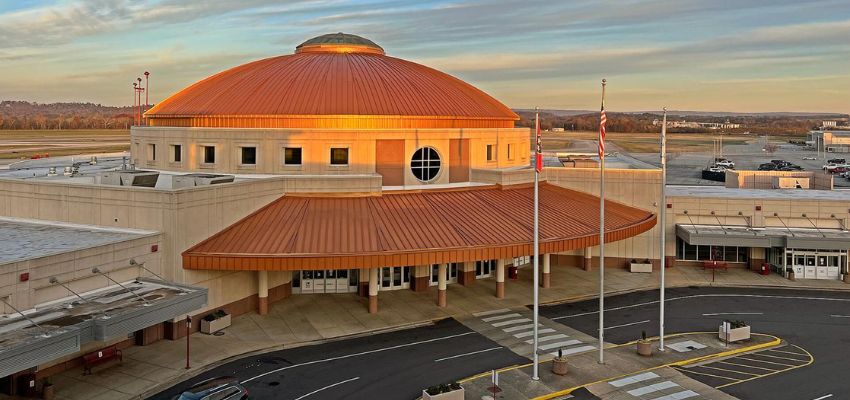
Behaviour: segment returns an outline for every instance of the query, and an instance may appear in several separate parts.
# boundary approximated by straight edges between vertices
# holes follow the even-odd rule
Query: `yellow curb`
[[[631,372],[617,376],[599,380],[573,387],[534,398],[533,400],[545,400],[552,399],[556,397],[566,395],[577,389],[595,384],[617,379],[640,373],[654,370],[671,366],[682,366],[711,359],[726,357],[732,355],[761,349],[778,345],[781,343],[781,339],[773,335],[753,333],[752,335],[774,337],[772,341],[760,344],[722,352],[718,353],[670,363]],[[717,333],[715,332],[692,332],[688,333],[683,333],[665,336],[665,338],[688,335],[707,333]],[[621,347],[629,344],[633,344],[637,341],[625,344],[613,346],[609,348]]]
[[[487,376],[493,373],[491,371],[486,371],[488,372],[483,372],[476,375],[471,376],[458,381],[458,383],[463,383]],[[500,369],[495,370],[500,373],[511,370],[522,368],[533,365],[533,363],[528,363],[526,364],[517,364],[507,367]]]

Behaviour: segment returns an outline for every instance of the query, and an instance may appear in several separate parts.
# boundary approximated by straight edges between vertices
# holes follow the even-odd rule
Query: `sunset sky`
[[[453,1],[229,0],[184,1],[180,0],[0,0],[0,100],[18,99],[42,102],[84,101],[114,105],[132,104],[132,81],[146,69],[152,73],[151,98],[155,102],[208,75],[256,59],[291,53],[300,42],[321,34],[340,31],[365,36],[385,48],[387,54],[428,65],[464,79],[514,108],[597,109],[600,78],[609,79],[608,108],[615,111],[657,110],[663,106],[679,110],[762,112],[771,111],[850,112],[850,1],[725,0],[617,1],[581,0],[457,0]]]

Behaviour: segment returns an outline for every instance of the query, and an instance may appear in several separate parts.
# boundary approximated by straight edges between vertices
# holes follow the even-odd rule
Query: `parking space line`
[[[717,361],[717,363],[720,363],[732,365],[748,368],[759,369],[769,371],[777,371],[777,369],[772,369],[763,367],[747,365],[745,364],[740,364],[731,362],[724,360],[722,361]]]
[[[788,367],[792,367],[797,366],[792,364],[787,364],[770,361],[768,361],[756,359],[747,358],[742,356],[737,357],[740,359],[745,360],[762,363],[773,364]],[[750,354],[753,355],[758,355],[756,354]]]
[[[707,376],[711,377],[716,378],[724,379],[738,382],[739,381],[743,381],[740,379],[732,378],[724,376],[715,375],[707,373],[696,371],[694,371],[690,368],[674,367],[674,369],[684,373],[690,373]]]
[[[642,324],[650,322],[650,320],[642,320],[644,321],[640,321],[623,324],[605,327],[604,329],[606,330],[613,329],[630,326],[635,325]]]
[[[349,379],[332,384],[313,391],[296,398],[293,400],[300,400],[317,393],[333,387],[360,379],[360,377],[355,377]]]
[[[702,366],[698,366],[695,368],[703,368],[710,369],[727,372],[735,373],[743,375],[756,376],[760,376],[760,374],[757,374],[745,372],[729,369],[722,368],[709,366],[705,365],[700,365]]]
[[[770,355],[768,354],[756,353],[752,355],[756,355],[764,357],[768,357],[793,361],[802,362],[806,362],[806,360],[794,359],[794,358],[779,356]]]
[[[830,394],[826,395],[819,397],[815,399],[812,400],[821,400],[829,398],[833,396],[833,394]]]
[[[808,356],[804,353],[801,353],[788,351],[773,349],[772,349],[764,351],[766,352],[770,351],[771,352],[777,352],[796,355],[806,357]]]
[[[495,347],[476,351],[450,356],[445,357],[433,360],[435,361],[433,362],[439,362],[451,359],[467,356],[482,353],[500,349],[504,348],[501,346],[497,346],[499,347]]]

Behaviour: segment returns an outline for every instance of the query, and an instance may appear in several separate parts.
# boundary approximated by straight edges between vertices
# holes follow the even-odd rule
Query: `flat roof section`
[[[87,225],[71,224],[37,220],[0,217],[0,249],[0,265],[32,259],[109,244],[121,242],[157,234],[157,232],[132,229],[122,229]]]
[[[181,285],[156,280],[140,278],[134,281],[122,283],[123,287],[115,285],[80,295],[85,301],[75,296],[56,301],[32,311],[25,312],[26,318],[17,313],[0,316],[0,376],[4,376],[45,363],[60,357],[79,351],[82,344],[93,341],[103,341],[126,336],[133,332],[186,314],[205,306],[207,299],[207,289]]]
[[[829,229],[787,228],[782,227],[752,228],[741,226],[726,226],[677,224],[676,229],[677,236],[692,245],[738,246],[767,248],[774,247],[826,250],[845,250],[850,249],[850,232],[843,230]]]
[[[667,185],[667,197],[690,197],[699,198],[704,197],[761,200],[820,200],[843,201],[850,201],[850,190],[845,189],[823,190],[799,189],[751,189],[729,188],[722,186],[689,186]]]
[[[532,255],[533,188],[530,184],[502,187],[498,186],[462,188],[431,191],[404,191],[372,196],[329,197],[285,195],[182,253],[185,269],[231,270],[284,270],[369,268],[471,261]],[[599,235],[599,197],[546,183],[540,184],[540,253],[560,252],[598,245]],[[606,204],[606,242],[613,242],[637,235],[651,229],[656,223],[655,214],[608,200]]]

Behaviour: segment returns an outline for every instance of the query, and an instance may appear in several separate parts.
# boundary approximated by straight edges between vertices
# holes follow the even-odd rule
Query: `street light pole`
[[[187,329],[186,336],[186,364],[185,369],[190,369],[190,338],[192,323],[191,316],[187,314],[186,319],[186,331]]]
[[[661,163],[661,197],[659,207],[659,215],[661,231],[660,236],[660,306],[659,337],[659,351],[665,351],[664,341],[665,327],[665,290],[666,256],[666,171],[667,167],[666,146],[666,132],[667,108],[664,106],[663,122],[661,134],[661,147],[660,151]]]

